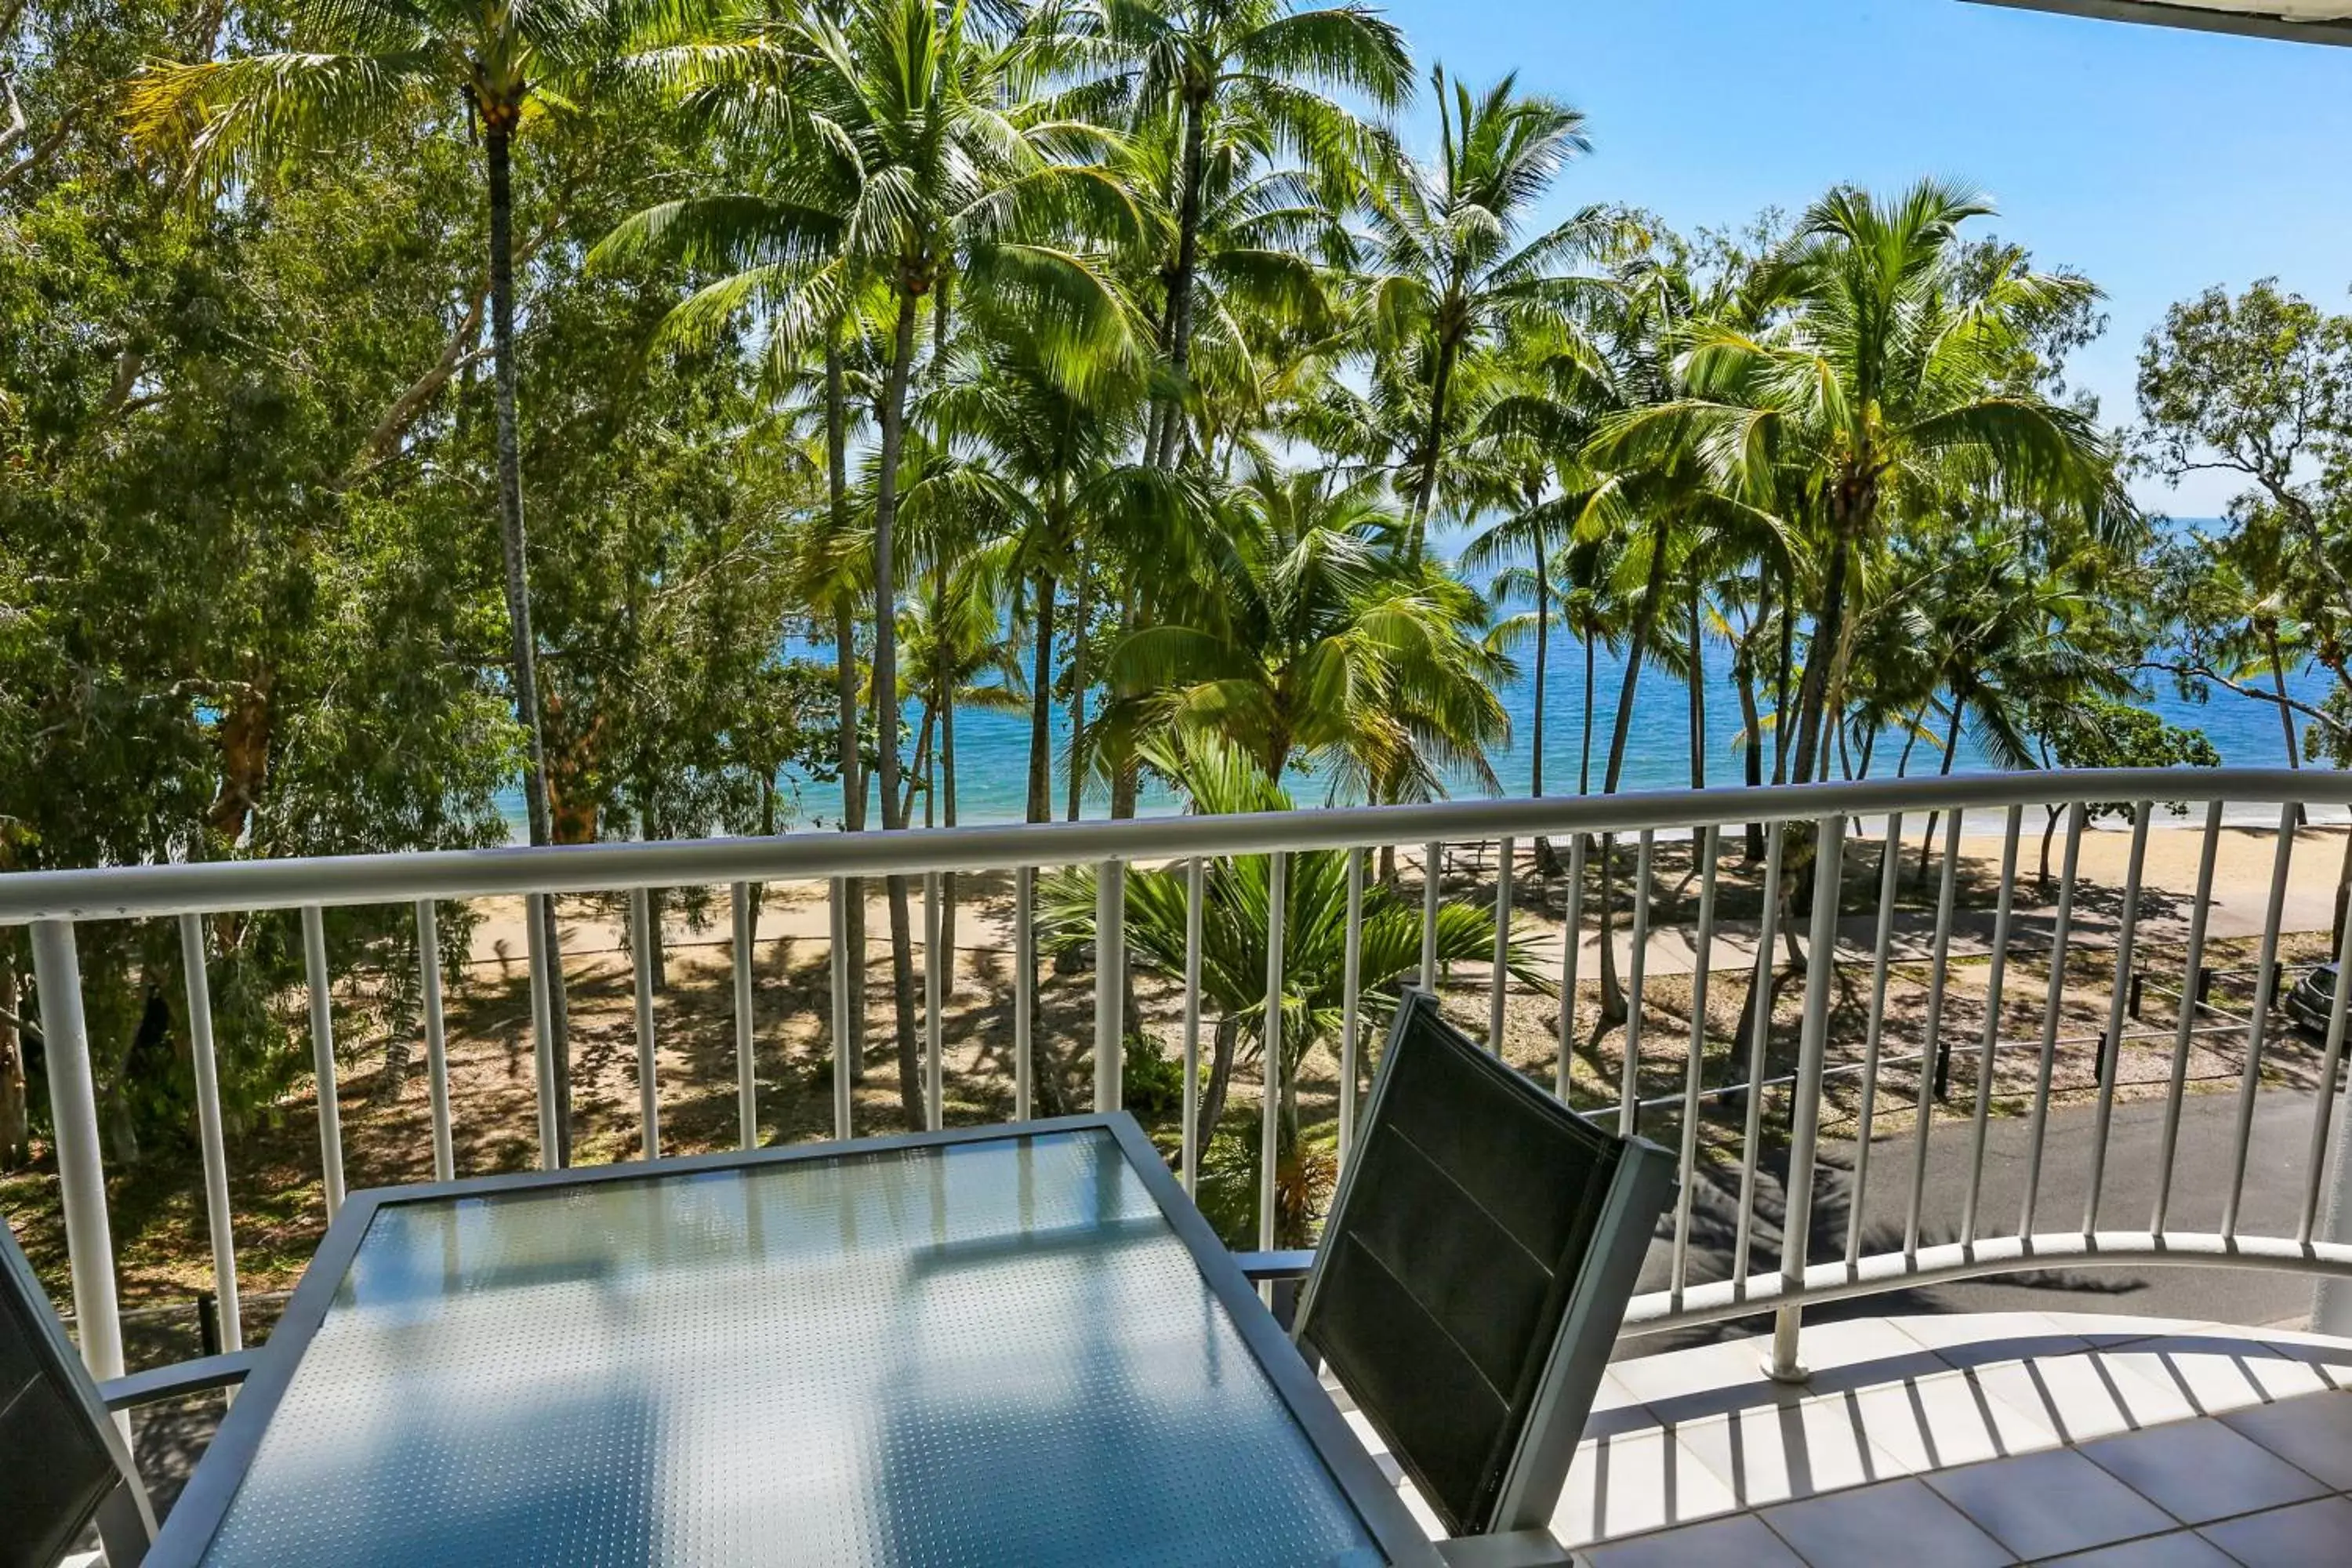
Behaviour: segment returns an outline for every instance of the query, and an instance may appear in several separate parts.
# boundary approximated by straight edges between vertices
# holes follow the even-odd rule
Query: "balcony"
[[[244,1214],[220,1109],[205,946],[223,914],[299,910],[317,1086],[281,1103],[317,1120],[317,1194],[289,1223],[310,1235],[354,1187],[557,1163],[568,1131],[582,1160],[1031,1117],[1076,1099],[1136,1111],[1234,1246],[1308,1241],[1327,1177],[1344,1166],[1386,999],[1399,982],[1433,982],[1457,1022],[1589,1118],[1676,1152],[1681,1193],[1658,1235],[1553,1530],[1604,1563],[1685,1561],[1701,1550],[1824,1563],[1882,1511],[1970,1561],[2028,1561],[2128,1541],[2247,1560],[2352,1511],[2352,1228],[2337,1114],[2348,989],[2306,989],[2323,1010],[2284,1006],[2306,973],[2352,958],[2336,920],[2352,779],[2322,773],[2197,771],[2028,774],[913,832],[109,869],[0,879],[0,921],[31,926],[54,1130],[50,1165],[8,1190],[29,1251],[62,1265],[83,1356],[103,1379],[129,1360],[117,1247],[154,1229],[153,1203],[110,1211],[77,935],[94,921],[176,921],[202,1169],[180,1210],[205,1217],[221,1345],[244,1342],[238,1256],[289,1213]],[[394,1123],[346,1084],[326,911],[364,905],[414,907],[423,1081],[404,1090],[417,1146],[346,1169],[349,1125]],[[902,1115],[887,963],[875,964],[855,1019],[843,913],[897,877],[919,891],[914,1116]],[[671,931],[672,984],[656,989],[652,895],[703,888],[731,914],[725,940],[689,952]],[[452,1094],[503,1051],[485,994],[518,1004],[510,1093]],[[557,985],[572,999],[573,1127],[558,1123]],[[480,915],[470,965],[441,962],[443,911],[462,901]],[[1226,1115],[1207,1125],[1201,1093],[1223,1044],[1232,1058]],[[541,910],[563,900],[562,973],[543,952]],[[961,912],[952,963],[936,963],[952,879]],[[1244,886],[1259,889],[1257,927],[1233,929]],[[1245,1008],[1229,972],[1264,977]],[[465,1124],[495,1103],[509,1122]]]

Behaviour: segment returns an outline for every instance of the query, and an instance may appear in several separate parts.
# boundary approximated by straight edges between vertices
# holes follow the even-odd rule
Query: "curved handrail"
[[[2106,801],[2231,801],[2352,805],[2352,772],[2187,768],[2023,772],[1830,784],[1632,792],[1612,795],[1487,799],[1209,816],[1176,816],[1056,823],[562,846],[102,868],[0,875],[0,925],[523,894],[620,891],[638,888],[894,876],[1122,860],[1131,862],[1294,850],[1671,829],[1700,826]]]

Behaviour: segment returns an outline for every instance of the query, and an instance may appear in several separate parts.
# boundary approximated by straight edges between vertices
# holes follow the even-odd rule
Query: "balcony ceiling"
[[[2352,44],[2352,0],[1978,0],[1984,3],[2113,20],[2126,20],[2278,39],[2342,45]]]

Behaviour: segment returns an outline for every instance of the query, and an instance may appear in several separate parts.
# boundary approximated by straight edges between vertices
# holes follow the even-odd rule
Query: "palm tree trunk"
[[[1229,1015],[1220,1017],[1213,1030],[1210,1070],[1199,1110],[1200,1146],[1204,1152],[1212,1141],[1224,1108],[1230,1086],[1240,1028],[1238,1017]]]
[[[1845,633],[1845,579],[1851,554],[1850,531],[1842,517],[1832,521],[1834,533],[1822,603],[1799,694],[1798,735],[1791,777],[1801,783],[1815,779],[1836,651]]]
[[[1595,639],[1589,626],[1581,634],[1584,670],[1579,785],[1579,795],[1590,795],[1590,773],[1595,711],[1595,689],[1597,679]]]
[[[875,616],[874,691],[880,739],[878,750],[880,795],[886,832],[906,827],[906,802],[901,798],[898,742],[897,595],[894,554],[898,470],[903,450],[905,413],[920,296],[902,287],[899,292],[893,355],[887,375],[880,420],[879,471],[877,478],[874,551]],[[925,1121],[921,1064],[917,1044],[908,879],[902,875],[886,879],[891,934],[897,1054],[903,1115],[910,1130],[920,1130]]]
[[[1776,784],[1787,782],[1790,731],[1790,682],[1793,662],[1794,589],[1793,568],[1784,563],[1780,578],[1781,592],[1779,597],[1778,661],[1774,678],[1775,725],[1773,781]]]
[[[1026,820],[1036,824],[1052,819],[1052,770],[1051,700],[1057,586],[1051,573],[1039,572],[1034,581],[1034,646],[1032,679],[1031,727],[1028,763]]]
[[[1532,724],[1531,796],[1539,797],[1543,795],[1543,783],[1550,611],[1548,574],[1539,548],[1536,577],[1538,616],[1536,629],[1536,652]]]
[[[1948,776],[1952,769],[1964,711],[1964,705],[1958,693],[1953,693],[1950,720],[1937,776]],[[1930,812],[1922,841],[1919,878],[1924,879],[1927,873],[1938,814]]]
[[[1760,787],[1763,782],[1763,742],[1752,658],[1748,657],[1753,636],[1753,630],[1743,642],[1737,667],[1738,689],[1745,742],[1743,761],[1744,781],[1750,789]],[[1766,853],[1762,823],[1752,821],[1746,825],[1745,858],[1751,863],[1760,860]]]
[[[857,833],[865,828],[867,783],[863,770],[859,727],[856,641],[856,608],[846,592],[835,594],[833,614],[836,664],[837,763],[843,795],[842,830]],[[866,908],[862,879],[842,880],[846,1039],[839,1044],[851,1082],[862,1082],[864,1076],[863,1037],[866,1012]],[[850,530],[846,451],[847,406],[837,321],[828,331],[824,356],[827,479],[831,524],[836,540],[846,538]]]
[[[545,775],[543,735],[530,606],[527,542],[520,492],[518,407],[519,367],[515,345],[511,171],[511,137],[519,118],[519,104],[482,104],[488,175],[496,427],[496,463],[516,719],[525,739],[523,787],[530,844],[542,847],[552,842]],[[558,1164],[569,1164],[572,1141],[568,1017],[555,900],[546,899],[541,939],[548,972]]]
[[[1185,133],[1179,211],[1178,256],[1170,285],[1168,358],[1174,387],[1160,431],[1154,462],[1163,469],[1176,466],[1183,426],[1183,387],[1188,373],[1202,211],[1202,188],[1204,170],[1205,102],[1197,93],[1186,95]]]
[[[2287,765],[2290,770],[2299,770],[2300,760],[2294,712],[2287,705],[2287,690],[2281,649],[2274,628],[2265,627],[2264,632],[2267,656],[2274,690],[2278,698],[2278,711],[2284,737]],[[2298,827],[2307,825],[2307,814],[2299,802],[2296,806],[2296,824]]]
[[[1621,781],[1645,647],[1657,618],[1666,574],[1668,525],[1662,521],[1653,531],[1650,570],[1644,594],[1628,635],[1626,669],[1622,685],[1604,777],[1603,795],[1615,795]],[[1613,893],[1613,837],[1601,838],[1600,921],[1601,1010],[1604,1025],[1621,1022],[1628,1016],[1628,1006],[1617,969],[1611,931],[1611,904]],[[1636,897],[1646,897],[1647,889],[1637,889]]]
[[[1428,519],[1433,501],[1456,345],[1449,339],[1441,342],[1432,381],[1430,418],[1422,458],[1422,470],[1417,479],[1409,533],[1408,560],[1416,567],[1423,559]]]
[[[1689,708],[1691,781],[1693,789],[1704,789],[1706,782],[1706,714],[1704,676],[1702,605],[1700,595],[1695,590],[1692,597],[1689,630],[1689,673],[1687,681]]]
[[[1093,574],[1082,562],[1078,569],[1078,580],[1074,612],[1072,669],[1072,737],[1067,782],[1067,819],[1078,821],[1082,810],[1087,718],[1088,637]]]

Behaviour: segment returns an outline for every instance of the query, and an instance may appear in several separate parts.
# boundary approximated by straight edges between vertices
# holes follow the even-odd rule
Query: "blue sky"
[[[2110,422],[2129,418],[2137,348],[2169,303],[2215,283],[2236,288],[2270,275],[2331,310],[2352,309],[2352,200],[2345,163],[2352,141],[2352,51],[2073,19],[1942,0],[1384,0],[1424,67],[1434,58],[1477,84],[1516,68],[1523,84],[1568,99],[1590,115],[1596,152],[1561,181],[1558,207],[1606,199],[1645,205],[1680,228],[1739,226],[1768,205],[1796,210],[1835,181],[1898,187],[1928,172],[1976,182],[2001,208],[1986,229],[2029,247],[2042,263],[2077,267],[2108,290],[2109,333],[2075,360],[2075,382],[2098,395]],[[2142,504],[2188,517],[2218,513],[2231,492],[2227,484],[2194,480],[2175,492],[2143,484]],[[1434,136],[1426,92],[1408,124],[1417,142]]]

